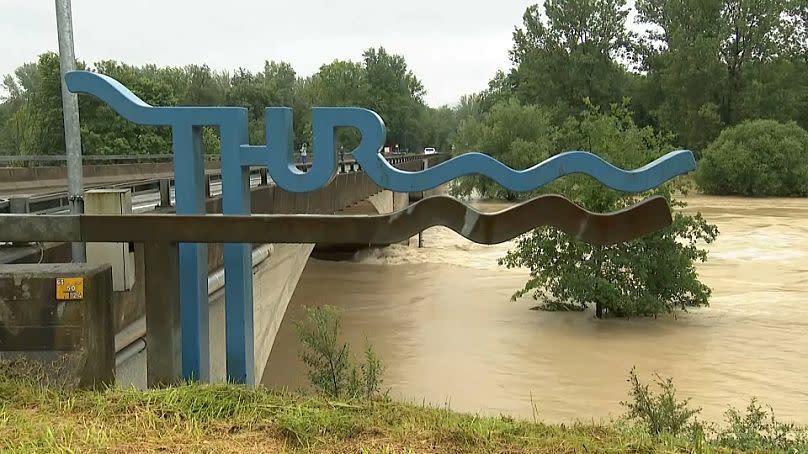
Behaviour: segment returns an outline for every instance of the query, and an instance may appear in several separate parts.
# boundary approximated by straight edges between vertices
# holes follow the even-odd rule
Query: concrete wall
[[[390,213],[394,211],[394,193],[386,190],[375,194],[368,198],[368,202],[374,207],[376,213],[367,213],[370,214],[383,214]]]
[[[263,374],[271,349],[287,308],[309,256],[314,246],[310,244],[278,244],[272,246],[269,257],[253,269],[254,334],[256,377],[260,378]],[[224,382],[226,378],[225,328],[225,301],[224,290],[222,289],[210,295],[209,318],[210,379],[214,382]],[[146,371],[147,354],[145,350],[116,365],[116,386],[145,389],[147,380]],[[127,344],[133,340],[133,336],[121,331],[118,336],[118,344]],[[136,339],[138,329],[131,329]]]
[[[11,359],[19,356],[49,363],[43,370],[45,380],[71,387],[93,387],[113,384],[114,359],[115,358],[111,301],[112,295],[112,270],[109,265],[93,266],[86,264],[24,264],[20,265],[0,265],[0,358]],[[81,281],[71,284],[76,291],[68,295],[58,295],[59,279],[73,278]]]

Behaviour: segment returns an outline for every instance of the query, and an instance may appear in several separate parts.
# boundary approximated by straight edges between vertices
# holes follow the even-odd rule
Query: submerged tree
[[[662,230],[627,243],[604,246],[592,246],[551,227],[537,229],[519,239],[516,246],[499,263],[510,268],[525,267],[530,268],[530,280],[512,298],[532,293],[534,299],[545,298],[543,308],[554,310],[582,309],[594,304],[598,318],[606,316],[656,315],[674,310],[707,305],[710,289],[699,281],[694,262],[705,260],[707,252],[699,247],[699,242],[711,243],[717,236],[717,228],[707,223],[699,214],[691,215],[675,211],[672,225]],[[558,144],[561,150],[583,150],[592,151],[618,167],[629,169],[640,167],[671,150],[666,137],[649,128],[640,128],[635,125],[626,106],[614,106],[609,114],[602,114],[591,104],[589,109],[578,117],[568,119],[559,132]],[[685,189],[681,183],[670,182],[646,194],[627,194],[609,189],[587,176],[567,176],[543,190],[562,194],[584,208],[597,212],[609,212],[629,206],[652,194],[663,195],[673,207],[684,207],[685,203],[674,199],[675,189]]]

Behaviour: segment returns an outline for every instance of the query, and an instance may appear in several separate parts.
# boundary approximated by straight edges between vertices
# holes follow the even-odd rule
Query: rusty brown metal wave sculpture
[[[606,214],[594,213],[586,210],[561,195],[543,195],[496,213],[483,213],[451,197],[441,196],[425,198],[403,210],[383,215],[262,215],[240,216],[156,215],[4,216],[0,217],[5,239],[12,241],[35,241],[52,240],[94,242],[166,242],[213,243],[236,242],[354,244],[388,244],[403,241],[432,226],[444,226],[477,243],[494,244],[508,241],[539,226],[552,226],[580,240],[597,245],[606,245],[629,241],[669,226],[672,221],[669,205],[664,197],[654,196],[621,210]],[[53,238],[57,230],[60,238]]]

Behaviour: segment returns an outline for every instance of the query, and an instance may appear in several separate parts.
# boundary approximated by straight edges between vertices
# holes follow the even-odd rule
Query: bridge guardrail
[[[167,161],[172,159],[172,154],[122,154],[118,155],[82,155],[82,162],[97,162],[120,161],[140,162],[163,161]],[[64,154],[55,154],[53,155],[0,155],[0,165],[6,165],[10,163],[20,162],[25,163],[43,163],[66,162],[67,158]],[[210,155],[209,160],[218,160],[218,155]]]
[[[69,206],[67,191],[58,192],[31,196],[28,201],[30,212],[36,214],[56,214],[67,213]],[[134,180],[130,182],[94,185],[87,185],[85,189],[103,188],[124,189],[132,189],[132,196],[150,193],[159,192],[161,187],[161,181],[168,180],[169,190],[174,186],[172,178],[166,179],[156,179]],[[386,155],[387,160],[392,164],[396,164],[421,159],[443,156],[443,153],[426,155],[421,153],[416,154],[394,155]],[[353,158],[339,160],[338,173],[346,173],[361,171],[361,167]],[[208,171],[208,197],[212,196],[210,192],[212,183],[221,182],[221,174],[219,169]],[[261,185],[272,184],[267,179],[266,169],[256,167],[251,172],[251,176],[261,175]],[[7,199],[0,199],[0,213],[11,213],[11,202]],[[305,163],[298,163],[297,167],[305,172],[311,167],[312,163],[310,159]],[[3,158],[7,156],[0,156],[0,164]]]
[[[82,163],[92,163],[96,162],[105,163],[113,162],[128,163],[155,162],[170,162],[173,158],[173,154],[146,154],[124,153],[125,154],[105,155],[98,155],[90,154],[82,156]],[[67,159],[64,153],[49,155],[26,155],[0,154],[0,167],[13,167],[8,164],[19,163],[24,163],[30,166],[41,164],[66,163]],[[220,160],[220,154],[206,154],[204,158],[208,161],[216,162]],[[300,160],[301,154],[297,152],[293,154],[297,162]],[[392,156],[405,156],[420,155],[417,153],[402,155],[389,155]],[[343,153],[347,156],[350,153]]]

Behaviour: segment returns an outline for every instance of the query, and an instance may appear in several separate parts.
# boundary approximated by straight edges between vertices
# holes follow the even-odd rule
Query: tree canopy
[[[445,146],[454,129],[453,109],[432,109],[423,102],[425,90],[402,56],[388,53],[384,48],[368,48],[360,62],[336,61],[322,65],[318,72],[308,77],[300,77],[291,65],[285,62],[266,61],[262,71],[254,72],[240,67],[231,73],[213,70],[205,64],[180,67],[134,66],[115,61],[102,61],[89,65],[79,61],[78,67],[103,73],[120,81],[146,102],[155,105],[229,105],[246,107],[249,111],[249,133],[251,143],[265,143],[264,108],[274,106],[293,107],[296,148],[311,142],[310,119],[312,106],[360,106],[373,109],[382,116],[388,131],[388,143],[415,151],[425,146]],[[25,64],[2,80],[7,95],[0,103],[0,145],[3,154],[58,154],[64,151],[58,55],[44,52],[35,63]],[[83,152],[87,154],[162,154],[170,152],[171,142],[169,129],[135,125],[114,114],[109,107],[91,97],[81,96],[80,101]],[[338,138],[346,153],[358,142],[356,131],[341,130]],[[218,152],[216,133],[207,129],[205,137],[208,152]]]

